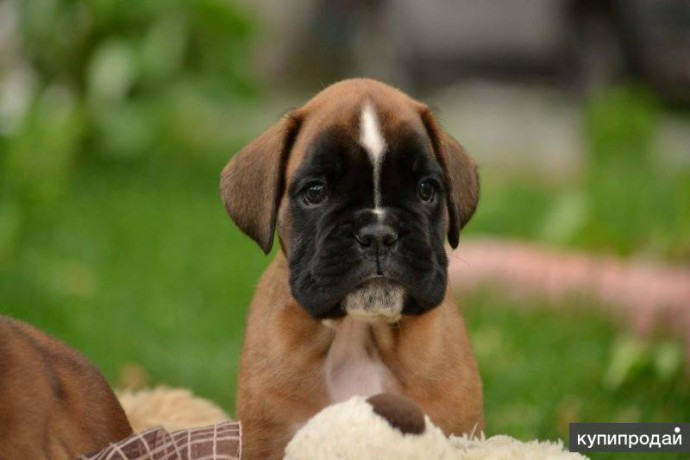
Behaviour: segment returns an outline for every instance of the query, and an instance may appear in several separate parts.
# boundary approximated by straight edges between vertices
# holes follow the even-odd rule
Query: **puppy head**
[[[478,182],[475,165],[456,141],[442,130],[428,108],[395,89],[373,80],[357,79],[341,82],[326,88],[304,106],[290,113],[238,153],[221,173],[221,196],[232,220],[268,254],[272,246],[274,233],[277,226],[281,247],[290,265],[290,284],[294,298],[315,318],[334,318],[348,313],[397,318],[401,314],[420,314],[440,304],[445,294],[447,279],[447,258],[443,243],[446,237],[453,248],[458,245],[460,231],[473,215],[478,199]]]

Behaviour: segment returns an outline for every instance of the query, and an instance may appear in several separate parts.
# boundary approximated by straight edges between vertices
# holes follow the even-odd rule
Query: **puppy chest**
[[[394,379],[390,371],[381,360],[373,338],[370,323],[346,317],[333,326],[333,340],[324,363],[324,376],[331,403],[344,401],[355,395],[367,397],[386,391],[391,391],[394,384]]]

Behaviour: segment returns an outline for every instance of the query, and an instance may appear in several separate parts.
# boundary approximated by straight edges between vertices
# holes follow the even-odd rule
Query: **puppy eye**
[[[315,182],[306,186],[302,193],[303,198],[306,204],[313,205],[318,204],[324,201],[327,195],[326,185],[320,182]]]
[[[425,179],[419,182],[417,190],[417,194],[420,200],[427,202],[432,202],[435,196],[436,191],[436,187],[434,183],[431,179]]]

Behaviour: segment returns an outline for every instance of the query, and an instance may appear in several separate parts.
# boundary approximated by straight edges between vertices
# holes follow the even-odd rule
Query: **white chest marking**
[[[390,375],[388,370],[382,362],[367,349],[371,347],[370,325],[363,321],[346,317],[332,326],[335,335],[324,364],[324,373],[328,391],[332,403],[344,401],[355,395],[362,396],[366,398],[380,393],[387,390],[386,382],[390,380]]]
[[[362,111],[360,119],[360,142],[367,152],[370,160],[373,166],[374,200],[375,212],[380,213],[381,199],[381,189],[380,185],[381,167],[386,146],[385,140],[382,135],[375,110],[371,103],[367,102]]]

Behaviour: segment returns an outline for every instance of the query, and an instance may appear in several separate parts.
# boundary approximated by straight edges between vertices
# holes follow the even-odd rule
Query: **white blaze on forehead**
[[[367,152],[373,167],[374,197],[375,210],[379,210],[381,203],[380,177],[381,171],[381,165],[383,161],[383,156],[386,148],[386,144],[382,134],[380,128],[375,110],[371,103],[367,102],[362,111],[360,119],[360,142]]]

